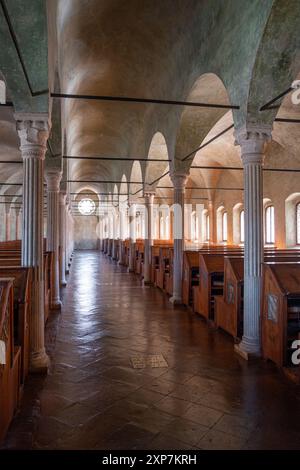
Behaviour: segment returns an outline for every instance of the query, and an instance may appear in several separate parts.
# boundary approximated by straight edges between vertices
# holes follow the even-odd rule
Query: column
[[[173,229],[174,247],[173,274],[173,294],[169,301],[175,303],[182,303],[182,272],[183,262],[184,240],[184,208],[185,186],[188,178],[188,174],[181,172],[175,172],[171,174],[171,178],[174,188],[174,225]]]
[[[208,206],[209,224],[209,242],[211,243],[215,243],[216,239],[215,228],[216,223],[215,225],[214,207],[213,202],[214,201],[210,200],[208,202]]]
[[[52,284],[50,304],[51,309],[59,310],[61,306],[60,296],[59,273],[59,199],[60,183],[62,176],[62,170],[55,168],[48,168],[45,175],[47,184],[47,251],[52,252],[52,261],[53,265],[52,272]]]
[[[66,192],[60,190],[59,199],[59,214],[60,218],[59,229],[60,254],[60,283],[63,287],[67,285],[66,276],[65,277],[66,271],[66,215]]]
[[[153,244],[153,208],[154,198],[155,192],[146,191],[144,196],[145,198],[145,205],[146,209],[145,214],[145,231],[144,254],[144,285],[149,285],[151,281],[151,274],[150,270],[151,264],[151,248]]]
[[[117,239],[118,235],[117,224],[117,212],[115,208],[113,206],[112,219],[112,242],[112,259],[116,261],[117,243],[118,243]]]
[[[134,252],[136,237],[136,205],[135,203],[131,203],[129,209],[129,237],[130,241],[129,260],[129,264],[128,271],[133,273],[134,269],[134,257],[135,253]]]
[[[235,347],[236,351],[247,359],[249,354],[260,355],[260,317],[261,295],[262,268],[263,256],[263,167],[265,143],[271,139],[271,128],[262,126],[258,127],[250,126],[239,129],[235,132],[236,142],[241,148],[241,157],[244,169],[244,201],[245,219],[244,290],[244,333],[241,343]]]
[[[125,212],[126,208],[124,204],[125,203],[120,203],[119,206],[119,220],[120,234],[119,257],[119,261],[118,259],[119,264],[123,264],[123,260],[124,254],[123,249],[124,247],[122,242],[124,241],[126,237],[125,234]]]
[[[22,238],[20,235],[20,216],[21,210],[20,208],[15,210],[15,240],[18,240]]]
[[[46,373],[48,369],[49,360],[45,351],[44,338],[44,286],[43,263],[43,217],[44,195],[44,161],[46,149],[46,144],[49,133],[48,119],[46,117],[42,120],[37,120],[36,116],[29,115],[28,117],[22,116],[23,120],[17,120],[17,129],[21,144],[20,148],[23,160],[23,205],[22,222],[23,226],[22,237],[22,265],[33,269],[32,303],[32,307],[30,315],[30,368],[32,372],[42,373]]]
[[[69,201],[68,194],[66,198],[65,211],[65,273],[68,274],[69,274],[69,233],[70,229],[69,210]]]
[[[11,215],[10,204],[6,203],[5,206],[5,240],[8,241],[11,239]]]

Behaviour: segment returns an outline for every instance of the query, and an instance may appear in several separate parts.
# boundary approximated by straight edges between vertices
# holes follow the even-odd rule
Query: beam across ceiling
[[[119,96],[90,95],[72,94],[52,92],[51,95],[52,98],[61,99],[69,99],[86,100],[103,101],[122,102],[139,103],[143,103],[165,105],[185,106],[196,107],[210,108],[225,109],[239,109],[239,106],[235,105],[231,105],[211,103],[195,102],[185,101],[171,100],[167,100],[152,98],[131,97]]]

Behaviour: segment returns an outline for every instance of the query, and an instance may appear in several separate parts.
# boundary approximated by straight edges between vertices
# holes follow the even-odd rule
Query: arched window
[[[222,241],[225,242],[227,241],[227,212],[224,212],[222,215]]]
[[[196,233],[196,213],[194,210],[191,214],[191,239],[193,242],[197,238]]]
[[[206,214],[205,219],[206,238],[206,241],[209,241],[210,239],[210,219],[208,214]]]
[[[299,245],[300,245],[300,204],[299,202],[296,206],[296,244]]]
[[[164,223],[164,218],[162,214],[160,217],[160,239],[164,239],[165,237],[165,233],[164,228],[165,230]]]
[[[79,201],[78,206],[79,212],[83,215],[90,215],[94,213],[95,211],[96,206],[94,201],[93,200],[88,198],[84,198]]]
[[[265,243],[268,244],[274,244],[275,242],[275,231],[274,210],[274,206],[270,205],[266,207],[265,212]]]
[[[240,242],[243,243],[244,243],[245,239],[245,220],[244,222],[245,216],[244,218],[245,214],[243,209],[240,213]]]
[[[171,216],[167,215],[165,221],[165,239],[169,240],[170,238],[170,217]]]

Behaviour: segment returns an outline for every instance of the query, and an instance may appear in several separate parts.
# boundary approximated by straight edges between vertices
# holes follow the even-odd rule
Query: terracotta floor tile
[[[2,447],[13,449],[75,449],[112,448],[181,449],[198,447],[208,449],[275,449],[279,448],[300,449],[300,389],[285,381],[272,364],[262,361],[247,363],[235,354],[231,339],[220,331],[210,330],[201,318],[181,306],[174,306],[160,290],[154,287],[143,288],[139,278],[98,252],[75,252],[67,287],[62,290],[63,305],[61,314],[51,313],[46,328],[46,345],[52,361],[48,377],[29,376],[26,384],[21,408],[11,426]],[[139,355],[164,355],[168,368],[133,369],[130,358]]]

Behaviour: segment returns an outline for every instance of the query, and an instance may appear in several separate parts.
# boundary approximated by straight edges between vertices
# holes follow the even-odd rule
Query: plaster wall
[[[74,227],[75,249],[84,250],[95,250],[99,248],[99,240],[97,234],[97,230],[98,218],[95,216],[74,216],[75,227]]]

